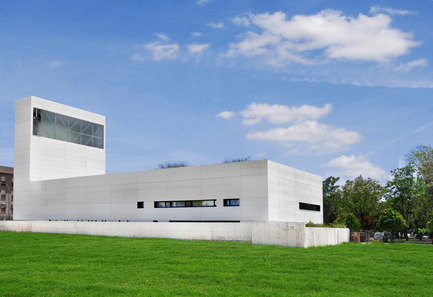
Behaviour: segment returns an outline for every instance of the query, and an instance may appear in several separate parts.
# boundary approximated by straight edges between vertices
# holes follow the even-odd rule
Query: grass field
[[[253,245],[248,243],[191,241],[159,239],[105,237],[74,235],[0,232],[0,296],[158,296],[431,296],[433,279],[433,245],[368,243],[358,244],[349,243],[338,246],[317,247],[308,249]]]

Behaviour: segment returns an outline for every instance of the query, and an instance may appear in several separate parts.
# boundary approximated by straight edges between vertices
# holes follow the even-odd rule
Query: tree
[[[362,229],[374,229],[374,228],[379,217],[382,205],[380,202],[386,193],[385,188],[380,185],[378,181],[370,178],[365,179],[361,176],[360,176],[353,180],[347,180],[345,184],[342,188],[342,210],[347,213],[352,213],[359,219]]]
[[[341,179],[337,177],[330,176],[323,181],[323,220],[325,224],[329,224],[335,221],[340,213],[341,203],[341,193],[340,186],[335,184]]]
[[[359,220],[358,219],[354,214],[350,213],[343,213],[334,221],[339,224],[343,224],[348,228],[351,230],[357,230],[359,229],[361,225]]]
[[[383,210],[378,222],[378,225],[380,229],[385,230],[391,230],[393,235],[395,230],[401,230],[407,228],[407,224],[402,215],[396,211],[391,209],[387,209]]]
[[[392,170],[391,173],[393,177],[387,184],[389,191],[387,195],[387,201],[392,208],[393,209],[401,214],[410,227],[414,226],[414,215],[416,208],[417,201],[420,197],[418,195],[419,187],[417,186],[418,180],[415,175],[415,167],[411,165],[406,165],[406,166]],[[404,229],[404,235],[407,241],[408,240],[407,233],[407,229]]]
[[[433,148],[429,145],[422,145],[411,151],[406,157],[406,161],[416,169],[416,175],[418,179],[417,188],[417,197],[414,215],[414,222],[416,229],[423,228],[425,227],[430,215],[430,210],[433,209]]]
[[[165,163],[162,163],[158,165],[159,169],[175,168],[182,167],[187,167],[188,165],[188,163],[184,162],[169,162]]]
[[[230,163],[243,162],[251,160],[250,156],[246,156],[248,157],[238,158],[228,158],[223,161],[223,163]]]

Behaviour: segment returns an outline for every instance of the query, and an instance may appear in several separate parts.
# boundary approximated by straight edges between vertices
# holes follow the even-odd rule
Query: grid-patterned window
[[[137,204],[137,208],[140,209],[144,208],[144,202],[142,201],[138,201]]]
[[[6,177],[5,176],[1,176],[0,179],[1,182],[5,182],[6,181]]]
[[[83,145],[99,148],[103,148],[104,144],[104,129],[103,125],[98,124],[59,114],[35,108],[33,116],[33,135],[40,136]]]

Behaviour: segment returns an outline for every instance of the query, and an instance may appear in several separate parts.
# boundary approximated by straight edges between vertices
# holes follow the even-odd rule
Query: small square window
[[[138,203],[137,201],[137,207],[138,209],[143,208],[144,208],[144,202],[143,201],[139,201]]]
[[[240,204],[240,199],[224,199],[224,206],[239,206]]]
[[[5,182],[6,181],[5,176],[1,176],[1,182]]]

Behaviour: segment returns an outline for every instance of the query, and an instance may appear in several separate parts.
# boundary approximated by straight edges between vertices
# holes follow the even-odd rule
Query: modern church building
[[[25,221],[57,223],[61,221],[75,222],[73,226],[63,228],[85,228],[75,233],[94,234],[108,234],[104,232],[87,232],[91,228],[116,228],[115,222],[121,226],[135,226],[134,231],[125,231],[125,235],[135,236],[138,229],[152,230],[152,237],[197,238],[191,235],[178,235],[183,232],[194,232],[196,228],[208,233],[218,227],[219,240],[247,240],[258,243],[273,243],[248,238],[263,231],[270,239],[273,233],[268,230],[260,231],[263,225],[253,225],[259,223],[279,223],[283,231],[289,226],[305,226],[306,222],[322,223],[322,177],[267,160],[251,161],[112,174],[105,174],[106,129],[104,116],[31,96],[17,101],[15,111],[14,216],[14,220]],[[347,240],[345,236],[326,241],[325,244],[339,243]],[[94,222],[90,227],[84,227],[76,222]],[[198,238],[213,239],[214,235],[207,237],[207,233],[202,233]],[[293,246],[309,246],[297,243]],[[123,233],[114,231],[110,235]],[[150,231],[142,232],[145,237]],[[56,231],[64,230],[59,226]],[[238,231],[243,235],[236,235]]]

